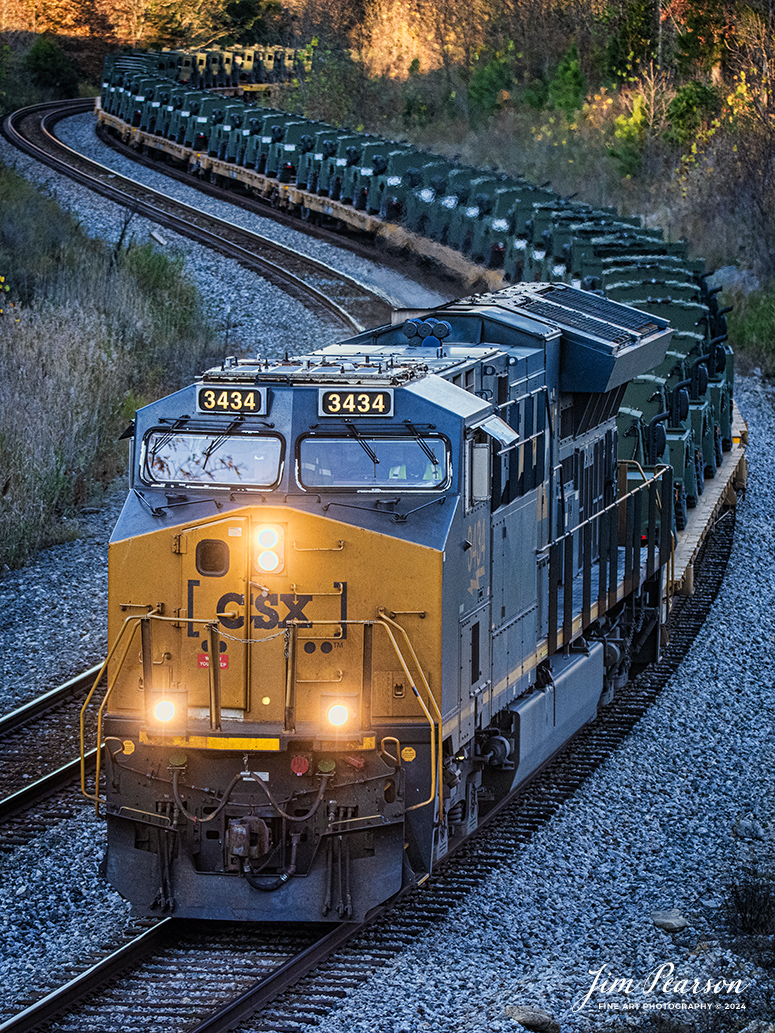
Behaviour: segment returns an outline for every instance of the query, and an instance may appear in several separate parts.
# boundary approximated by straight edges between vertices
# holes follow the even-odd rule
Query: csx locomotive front
[[[143,913],[250,920],[358,920],[405,885],[423,879],[454,841],[474,829],[483,813],[556,752],[627,678],[629,667],[657,655],[662,614],[662,572],[671,548],[671,468],[622,468],[616,459],[616,415],[627,382],[660,362],[671,334],[664,321],[562,285],[532,284],[449,304],[297,359],[274,362],[229,359],[191,386],[138,411],[132,438],[130,492],[110,545],[108,688],[100,705],[108,830],[107,877]]]

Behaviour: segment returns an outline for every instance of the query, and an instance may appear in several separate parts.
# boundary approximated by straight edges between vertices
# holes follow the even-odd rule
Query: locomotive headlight
[[[284,534],[282,528],[277,525],[264,525],[256,528],[254,539],[255,545],[255,566],[264,573],[279,573],[284,565]]]
[[[188,721],[188,698],[187,693],[184,689],[172,688],[152,690],[147,696],[145,711],[148,731],[152,734],[168,736],[174,736],[185,732]]]
[[[327,714],[329,722],[336,726],[343,726],[349,719],[350,715],[347,707],[342,704],[335,704],[330,707]]]
[[[174,718],[176,711],[175,704],[169,700],[160,700],[154,707],[154,714],[157,720],[161,722],[169,722]]]

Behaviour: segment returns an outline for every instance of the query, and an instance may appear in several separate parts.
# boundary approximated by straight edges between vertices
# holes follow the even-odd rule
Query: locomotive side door
[[[220,640],[221,706],[227,709],[245,710],[248,706],[247,689],[247,649],[243,640],[249,638],[248,546],[249,525],[246,517],[231,517],[187,529],[176,537],[182,560],[181,595],[182,681],[188,691],[190,708],[209,708],[209,666],[212,660],[209,654],[208,629],[202,620],[217,622],[219,632],[229,636]]]
[[[491,671],[490,603],[488,602],[460,622],[460,656],[461,660],[460,681],[461,741],[465,741],[473,735],[477,728],[485,727],[490,723],[492,694]]]

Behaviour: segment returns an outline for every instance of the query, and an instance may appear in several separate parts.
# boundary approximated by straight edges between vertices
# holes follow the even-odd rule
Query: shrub
[[[726,909],[727,920],[733,932],[749,935],[767,935],[775,933],[775,882],[758,872],[755,871],[742,875],[729,885]]]
[[[572,118],[573,114],[583,106],[586,94],[586,84],[581,70],[578,52],[575,45],[571,45],[560,62],[557,72],[548,87],[549,99],[553,107],[564,112],[567,118]]]
[[[468,86],[469,107],[474,118],[486,118],[495,113],[503,98],[512,88],[514,79],[513,54],[513,43],[506,52],[493,54],[486,59],[480,57],[472,73]]]
[[[701,126],[718,111],[720,98],[716,89],[698,80],[693,80],[677,90],[675,96],[668,106],[667,113],[670,124],[666,136],[668,142],[682,146],[694,139]]]
[[[79,80],[78,72],[72,62],[48,36],[41,36],[36,40],[23,62],[24,69],[36,85],[50,92],[52,96],[63,99],[77,96]]]
[[[728,318],[729,333],[736,352],[741,352],[747,360],[761,367],[762,371],[769,376],[775,375],[775,284],[770,284],[745,296],[736,297],[734,307]]]
[[[636,94],[632,101],[632,110],[628,115],[623,114],[616,117],[614,125],[614,136],[617,143],[609,148],[609,152],[619,167],[622,174],[626,176],[633,176],[640,170],[643,157],[643,149],[646,131],[645,99],[642,94]]]

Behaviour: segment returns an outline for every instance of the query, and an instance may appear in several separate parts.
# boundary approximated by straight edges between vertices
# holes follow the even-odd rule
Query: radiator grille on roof
[[[641,334],[649,334],[657,331],[661,328],[644,313],[618,305],[614,308],[613,302],[590,293],[579,291],[570,291],[566,289],[550,288],[541,294],[547,300],[565,307],[569,305],[573,309],[595,317],[606,322],[610,321]]]
[[[562,307],[542,301],[529,300],[521,303],[521,308],[535,315],[577,330],[592,337],[608,341],[614,344],[625,344],[631,340],[631,334],[627,331],[596,319],[580,314],[572,308]]]

